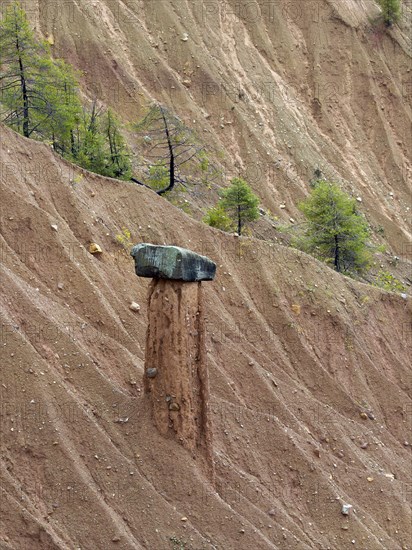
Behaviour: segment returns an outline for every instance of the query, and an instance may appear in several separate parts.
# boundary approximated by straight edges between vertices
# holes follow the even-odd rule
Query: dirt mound
[[[55,157],[47,146],[33,143],[1,127],[0,163],[1,171],[1,371],[0,542],[4,549],[118,548],[131,549],[270,548],[411,549],[411,513],[410,490],[412,396],[409,347],[411,335],[411,300],[354,282],[304,254],[264,242],[227,235],[198,223],[147,189],[82,172]],[[214,463],[217,483],[212,485],[190,453],[175,441],[161,436],[153,426],[143,395],[147,282],[135,276],[132,257],[115,239],[124,226],[131,230],[133,242],[182,245],[212,258],[219,265],[215,282],[204,284]],[[91,241],[101,245],[104,254],[95,257],[87,251]],[[342,502],[354,506],[347,517],[341,514]],[[140,314],[128,309],[132,300],[142,305]]]

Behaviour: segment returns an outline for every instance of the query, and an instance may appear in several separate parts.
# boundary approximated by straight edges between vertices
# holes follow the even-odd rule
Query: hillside
[[[55,548],[173,548],[170,536],[187,542],[186,548],[333,548],[392,549],[411,548],[410,464],[412,395],[409,361],[411,301],[344,278],[310,257],[280,246],[227,235],[199,224],[150,191],[137,186],[80,172],[54,156],[47,146],[29,141],[1,128],[2,339],[1,356],[1,548]],[[147,415],[142,388],[147,283],[135,276],[132,260],[114,239],[124,225],[132,231],[133,240],[183,245],[207,254],[219,264],[217,280],[204,285],[207,315],[207,344],[210,379],[216,482],[214,488],[185,449],[158,435]],[[90,241],[98,242],[105,252],[98,258],[86,252]],[[341,514],[342,501],[354,505],[349,519]],[[132,299],[142,305],[140,314],[128,310]]]
[[[261,198],[263,205],[282,220],[299,219],[297,204],[308,191],[308,183],[316,167],[321,168],[326,177],[342,181],[346,189],[362,200],[362,207],[375,230],[382,232],[393,254],[410,260],[412,163],[409,153],[412,147],[411,80],[411,34],[412,10],[409,2],[404,2],[401,24],[387,31],[371,24],[380,12],[375,0],[309,0],[304,2],[243,0],[204,1],[168,0],[144,1],[82,0],[57,3],[52,0],[27,0],[29,15],[41,33],[54,43],[53,53],[66,59],[85,72],[83,83],[89,97],[97,97],[112,105],[128,121],[136,120],[151,99],[162,101],[176,112],[222,158],[227,177],[240,174],[246,178]],[[198,200],[203,207],[209,202],[207,194]]]
[[[187,194],[193,218],[142,186],[97,176],[60,159],[47,145],[26,140],[0,124],[1,353],[0,362],[0,550],[92,550],[108,548],[158,550],[304,550],[412,550],[411,454],[412,446],[411,297],[383,291],[342,276],[304,253],[261,239],[268,229],[259,221],[255,238],[241,238],[212,229],[196,220],[216,197],[214,190]],[[223,166],[226,177],[244,175],[263,203],[283,224],[301,218],[296,204],[309,192],[308,182],[317,166],[359,200],[378,241],[387,244],[385,266],[399,256],[396,274],[411,278],[411,37],[412,9],[406,1],[400,25],[386,31],[371,25],[379,10],[373,0],[309,0],[305,1],[215,0],[27,0],[23,3],[36,30],[51,42],[54,53],[83,71],[82,84],[86,97],[102,99],[128,122],[138,119],[153,98],[171,107],[201,138]],[[214,483],[197,456],[155,431],[143,387],[148,281],[136,277],[128,246],[140,242],[179,245],[210,257],[218,265],[216,281],[203,283],[206,314],[206,341],[212,415]],[[119,243],[124,227],[131,232],[131,243]],[[90,242],[103,249],[101,256],[88,253]],[[347,517],[341,513],[343,503],[353,505]],[[131,301],[141,305],[140,313],[130,310]]]

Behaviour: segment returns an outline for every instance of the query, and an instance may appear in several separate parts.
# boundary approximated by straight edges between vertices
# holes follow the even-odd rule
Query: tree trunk
[[[23,101],[23,134],[26,138],[30,137],[29,124],[29,104],[28,97],[26,80],[24,67],[20,52],[20,46],[18,36],[16,38],[16,47],[18,54],[19,65],[20,75],[20,82]]]
[[[175,160],[173,146],[171,139],[168,125],[167,120],[164,113],[163,108],[161,108],[161,112],[164,124],[165,132],[167,140],[169,151],[170,156],[169,165],[169,183],[168,187],[164,189],[157,192],[158,195],[162,195],[167,192],[173,189],[175,184]]]
[[[72,128],[70,131],[70,132],[71,152],[74,158],[76,158],[77,154],[75,142],[74,132]]]
[[[334,236],[335,244],[334,263],[335,269],[339,272],[341,271],[340,256],[340,250],[338,238],[338,234]]]
[[[117,170],[114,172],[116,176],[120,176],[121,172],[119,164],[119,152],[117,148],[116,141],[116,128],[112,126],[112,118],[109,112],[108,115],[108,126],[107,135],[109,143],[110,153],[111,160],[113,164],[117,166]]]

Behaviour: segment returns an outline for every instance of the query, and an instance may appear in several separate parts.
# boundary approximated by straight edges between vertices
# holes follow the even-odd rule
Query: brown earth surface
[[[0,383],[1,393],[1,548],[26,549],[181,548],[175,540],[185,541],[184,548],[255,549],[262,548],[411,549],[411,437],[412,408],[410,358],[411,300],[347,279],[310,257],[294,250],[256,240],[231,236],[198,223],[150,191],[128,183],[103,178],[76,169],[54,156],[48,147],[25,139],[2,127],[1,132],[1,302],[2,334]],[[145,241],[182,245],[209,256],[219,264],[216,281],[204,284],[208,356],[216,479],[214,487],[190,453],[173,440],[161,436],[152,424],[143,392],[143,368],[148,281],[135,277],[133,260],[115,238],[124,226],[131,228],[134,242]],[[87,251],[90,241],[101,245],[104,254],[95,257]],[[341,514],[342,502],[354,506],[347,518]],[[142,305],[140,314],[128,309],[132,300]]]
[[[404,0],[400,25],[388,30],[373,24],[380,10],[374,0],[70,0],[28,0],[24,3],[39,32],[54,42],[53,54],[64,57],[84,72],[83,83],[89,97],[98,97],[115,108],[128,121],[135,121],[152,99],[163,101],[178,114],[220,158],[227,178],[240,174],[246,178],[260,197],[264,206],[284,222],[301,218],[296,205],[308,193],[308,182],[317,167],[321,168],[325,177],[341,181],[346,190],[362,200],[362,208],[374,228],[381,231],[393,254],[411,260],[412,118],[411,110],[412,84],[411,45],[412,5]],[[203,207],[216,197],[204,192],[191,206]]]
[[[273,243],[227,235],[199,223],[147,189],[89,174],[56,157],[47,146],[26,140],[0,126],[1,335],[0,386],[0,549],[214,549],[412,550],[412,450],[411,300],[343,277],[311,257]],[[316,165],[358,197],[372,226],[381,227],[390,252],[401,257],[404,272],[410,277],[411,245],[411,125],[410,2],[405,2],[402,24],[386,32],[373,30],[370,21],[379,12],[373,0],[268,1],[100,0],[28,0],[23,3],[38,31],[54,42],[54,51],[85,71],[83,82],[89,98],[96,94],[130,121],[140,115],[151,98],[167,102],[219,155],[228,175],[244,174],[267,208],[285,222],[298,217],[297,204],[308,191],[308,182]],[[182,245],[212,258],[219,265],[215,282],[203,284],[215,478],[213,485],[198,457],[155,430],[143,389],[148,282],[137,278],[127,248],[115,240],[124,227],[131,231],[132,241]],[[213,194],[189,198],[196,216],[213,198]],[[87,252],[92,241],[103,247],[100,257]],[[142,306],[139,314],[128,309],[133,300]],[[341,514],[342,503],[353,505],[347,517]]]
[[[144,389],[149,398],[154,423],[161,434],[172,436],[187,449],[198,456],[204,455],[206,468],[210,473],[213,482],[213,463],[209,405],[210,399],[205,338],[203,290],[201,282],[187,282],[159,279],[155,279],[150,287],[147,302],[148,315],[147,320],[148,325],[145,355],[145,369],[155,371],[153,376],[145,376]]]

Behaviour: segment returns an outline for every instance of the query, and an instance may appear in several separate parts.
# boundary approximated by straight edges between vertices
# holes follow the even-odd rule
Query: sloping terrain
[[[411,300],[346,279],[308,256],[280,246],[225,234],[201,225],[147,189],[82,172],[54,156],[47,146],[29,141],[2,127],[0,152],[1,208],[1,366],[0,547],[6,549],[88,549],[107,548],[268,549],[411,549],[411,442],[412,405],[410,360]],[[219,264],[216,281],[204,284],[216,480],[214,487],[184,448],[158,434],[149,419],[142,387],[147,281],[136,278],[132,259],[115,238],[123,226],[131,229],[133,240],[182,245],[209,256]],[[105,252],[98,257],[88,253],[89,242],[97,242]],[[142,305],[140,314],[128,309],[132,299]],[[342,502],[353,506],[347,518],[341,514]]]
[[[1,242],[0,351],[0,549],[26,550],[49,549],[255,549],[412,550],[412,450],[411,300],[344,278],[307,255],[271,243],[223,234],[195,221],[149,190],[82,171],[56,157],[47,146],[24,139],[0,126],[0,236]],[[297,207],[317,166],[355,196],[375,230],[409,270],[411,257],[411,4],[405,0],[400,25],[386,31],[370,24],[379,11],[374,0],[209,0],[26,0],[23,4],[37,30],[53,44],[53,52],[83,70],[84,93],[112,105],[127,123],[140,116],[151,99],[163,101],[191,126],[224,164],[227,179],[239,173],[248,180],[266,208],[285,222],[300,219]],[[213,485],[193,456],[175,442],[159,435],[151,422],[142,389],[148,282],[137,278],[127,250],[116,239],[124,227],[131,231],[133,243],[177,244],[210,256],[218,265],[217,281],[204,285],[216,481]],[[207,191],[188,198],[196,213],[216,197]],[[92,256],[87,249],[92,241],[103,247],[102,256]],[[140,314],[129,310],[131,300],[141,304]],[[352,504],[348,517],[341,514],[342,503]]]
[[[240,174],[246,178],[260,197],[264,206],[284,221],[300,218],[296,206],[306,193],[315,168],[320,168],[325,176],[342,182],[346,190],[362,200],[361,206],[375,230],[379,230],[395,255],[410,259],[412,163],[409,152],[412,148],[411,83],[411,36],[412,8],[410,2],[404,0],[400,25],[388,30],[372,23],[380,12],[375,0],[191,0],[70,0],[62,2],[51,0],[28,0],[25,4],[40,33],[54,42],[53,53],[64,57],[84,72],[83,84],[90,98],[97,96],[113,106],[128,121],[136,120],[150,99],[163,101],[185,120],[223,161],[227,177]],[[210,202],[206,191],[198,200],[203,207]]]

